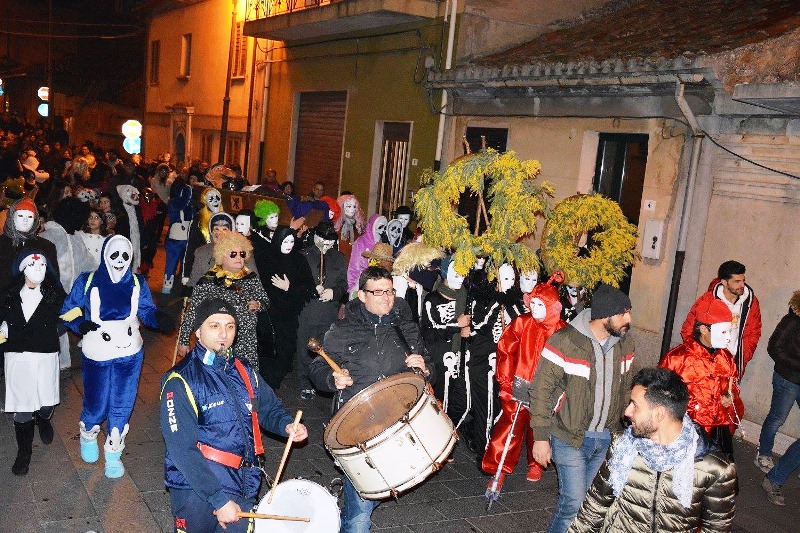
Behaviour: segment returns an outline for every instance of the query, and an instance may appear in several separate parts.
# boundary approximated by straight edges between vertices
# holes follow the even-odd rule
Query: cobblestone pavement
[[[144,331],[146,351],[139,391],[123,458],[127,473],[115,482],[104,477],[102,461],[93,465],[83,463],[79,457],[78,424],[82,395],[79,348],[73,347],[73,369],[62,372],[61,403],[54,416],[55,441],[47,447],[36,436],[30,473],[23,477],[13,476],[10,467],[17,452],[11,415],[0,416],[0,532],[116,533],[172,531],[168,496],[163,487],[163,462],[164,446],[159,427],[158,401],[160,377],[171,365],[176,338]],[[467,452],[457,446],[450,463],[417,488],[377,508],[373,516],[375,532],[467,532],[488,533],[544,531],[556,500],[557,481],[554,468],[547,469],[539,483],[526,482],[523,463],[507,479],[500,499],[487,513],[484,492],[488,478],[480,474]],[[759,486],[763,476],[752,463],[755,447],[737,440],[736,453],[739,460],[740,487],[734,531],[765,533],[799,531],[800,480],[793,476],[784,489],[788,506],[781,509],[770,504]],[[310,436],[308,443],[292,450],[282,479],[302,477],[326,486],[340,476],[322,445],[323,424],[329,420],[330,400],[322,397],[300,401],[295,375],[290,375],[278,391],[290,413],[302,408]],[[150,282],[159,307],[177,317],[181,303],[180,297],[158,295],[160,272],[154,272]],[[269,470],[276,469],[284,446],[281,441],[265,438]]]

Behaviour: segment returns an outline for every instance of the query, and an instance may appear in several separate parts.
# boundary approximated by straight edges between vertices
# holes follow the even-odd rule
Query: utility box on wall
[[[642,246],[642,257],[649,259],[659,260],[661,256],[664,222],[661,220],[651,220],[646,220],[643,237]]]

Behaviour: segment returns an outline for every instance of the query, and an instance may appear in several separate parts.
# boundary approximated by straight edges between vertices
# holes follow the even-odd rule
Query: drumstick
[[[340,366],[335,362],[327,355],[319,342],[316,338],[311,338],[308,342],[308,348],[313,351],[319,354],[326,361],[333,371],[340,374],[344,374],[344,373]]]
[[[178,329],[180,329],[180,324],[182,323],[186,309],[187,302],[189,297],[183,297],[183,301],[180,316],[178,322]],[[180,336],[179,330],[177,335],[176,340],[172,361],[172,365],[173,367],[176,363],[177,354]]]
[[[239,518],[269,519],[279,520],[309,522],[312,520],[306,517],[297,517],[281,515],[264,514],[260,513],[240,511],[236,513]],[[218,514],[214,510],[214,515]]]
[[[292,442],[292,435],[290,434],[284,449],[283,455],[279,465],[267,503],[271,505],[273,496],[283,470]],[[292,429],[293,433],[296,430],[302,416],[302,410],[298,410],[294,419]]]

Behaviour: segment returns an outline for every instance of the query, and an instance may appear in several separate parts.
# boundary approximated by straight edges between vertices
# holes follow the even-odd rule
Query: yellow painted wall
[[[274,50],[273,57],[264,166],[275,168],[281,181],[292,178],[287,175],[292,148],[293,109],[299,93],[309,91],[347,91],[348,98],[343,152],[350,152],[350,159],[342,158],[342,177],[340,190],[352,190],[364,205],[368,197],[373,161],[373,147],[376,121],[413,122],[410,159],[419,159],[418,167],[410,167],[409,188],[416,189],[422,169],[433,164],[439,116],[431,112],[428,93],[423,84],[425,76],[424,59],[426,55],[438,56],[438,49],[428,49],[438,46],[441,36],[439,23],[432,27],[406,28],[412,31],[396,35],[374,38],[366,37]],[[394,32],[404,28],[387,28],[384,33]],[[434,101],[439,103],[441,96],[435,92]]]

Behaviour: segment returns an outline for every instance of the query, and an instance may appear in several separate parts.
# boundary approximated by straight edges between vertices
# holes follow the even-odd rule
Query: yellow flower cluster
[[[633,263],[637,256],[635,249],[638,229],[628,222],[617,203],[596,193],[585,195],[577,195],[566,198],[556,205],[544,228],[541,245],[541,255],[547,271],[563,270],[567,283],[592,289],[600,282],[617,287],[624,276],[625,269]],[[591,240],[587,255],[578,258],[578,240],[587,232]]]
[[[456,159],[441,172],[426,170],[421,177],[423,188],[418,192],[415,202],[415,209],[423,228],[426,244],[455,251],[454,264],[457,272],[465,274],[470,270],[478,256],[486,256],[489,278],[493,280],[500,265],[507,262],[521,271],[538,270],[539,262],[532,250],[518,241],[523,237],[535,233],[539,216],[546,216],[550,211],[549,198],[553,192],[552,184],[545,182],[540,186],[532,183],[539,173],[542,165],[536,160],[521,161],[512,150],[501,154],[491,148]],[[478,237],[471,233],[466,219],[458,214],[456,209],[461,194],[467,190],[482,192],[488,181],[489,185],[483,201],[487,208],[489,220],[488,228]]]

